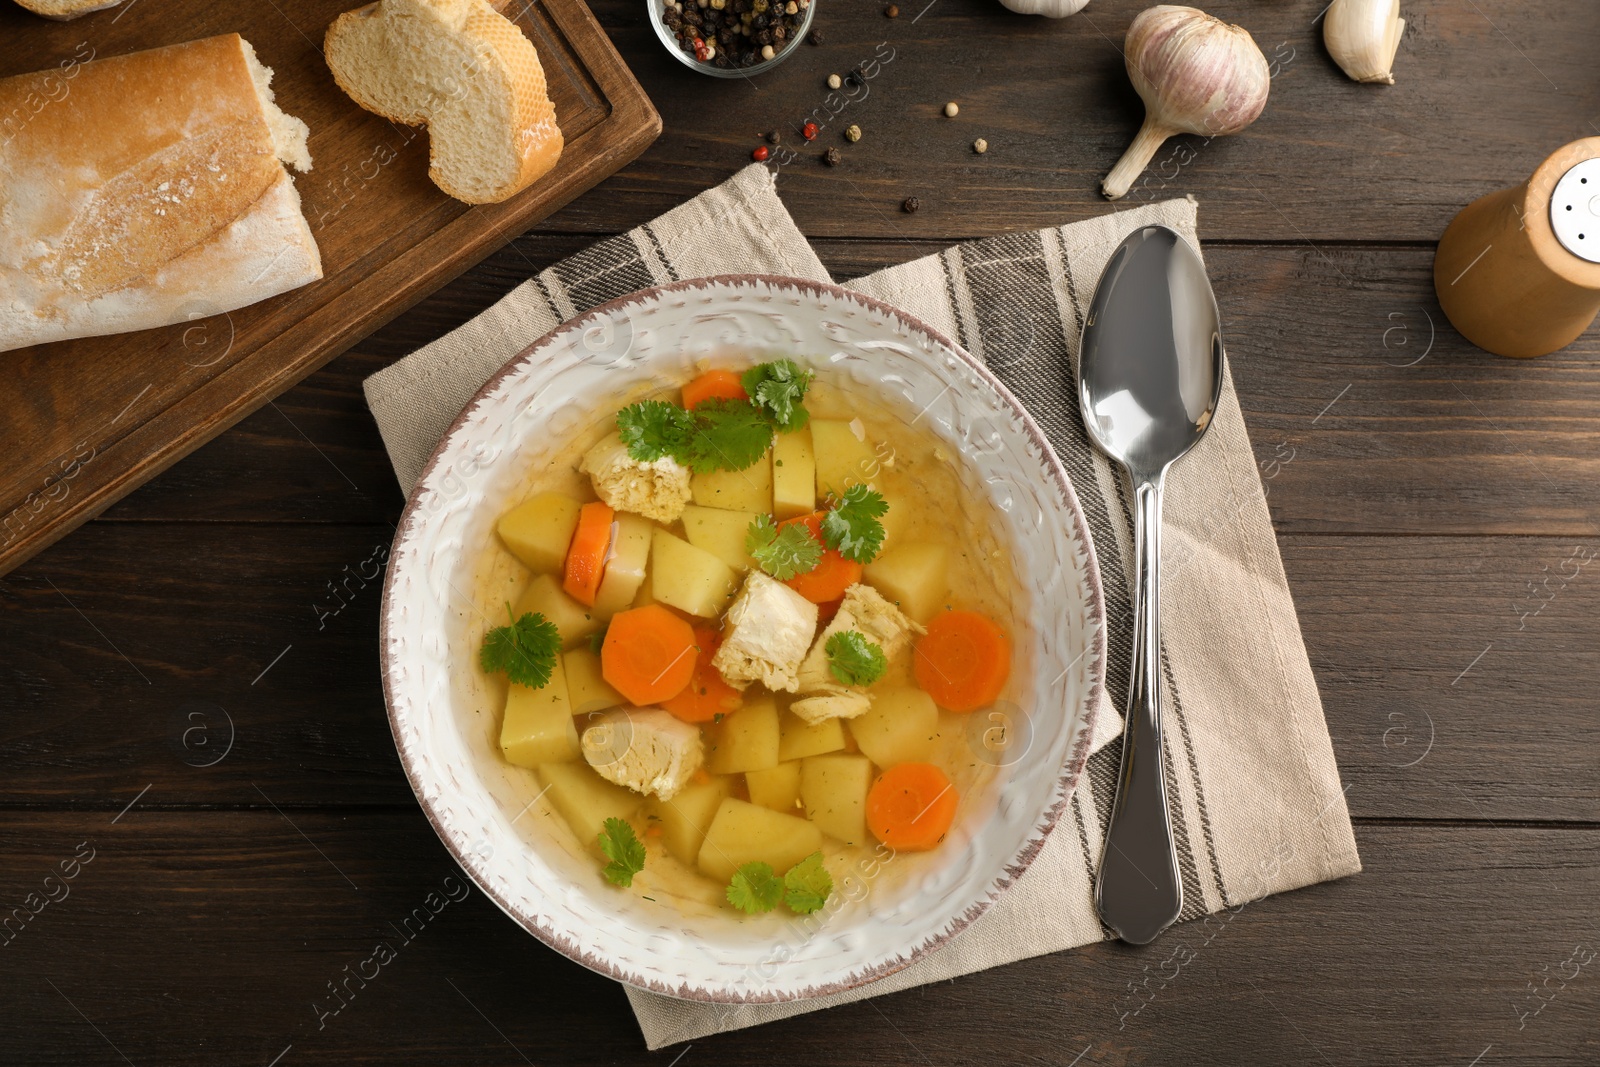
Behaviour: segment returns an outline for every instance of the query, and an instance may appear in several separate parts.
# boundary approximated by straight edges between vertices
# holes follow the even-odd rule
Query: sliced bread
[[[17,0],[21,6],[42,16],[58,20],[70,20],[89,13],[117,6],[123,0]]]
[[[320,257],[284,162],[310,170],[306,125],[275,107],[268,84],[272,74],[237,33],[85,63],[74,76],[70,93],[47,95],[55,69],[0,80],[0,351],[60,339],[138,330],[229,311],[321,278]]]
[[[485,0],[384,0],[341,15],[330,25],[325,40],[325,57],[339,86],[360,106],[398,123],[428,126],[430,145],[430,177],[446,193],[468,203],[498,203],[527,187],[554,167],[564,146],[537,53],[528,38]]]

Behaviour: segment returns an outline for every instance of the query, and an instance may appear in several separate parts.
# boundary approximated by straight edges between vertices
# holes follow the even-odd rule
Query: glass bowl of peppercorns
[[[650,21],[663,45],[681,62],[692,69],[714,77],[731,78],[761,73],[781,63],[807,35],[815,12],[816,0],[646,0]]]

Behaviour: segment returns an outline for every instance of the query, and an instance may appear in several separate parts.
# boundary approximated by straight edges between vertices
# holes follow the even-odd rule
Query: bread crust
[[[36,0],[16,0],[20,5],[38,15],[58,21],[68,21],[84,15],[118,6],[123,0],[64,0],[51,9]]]
[[[41,96],[60,80],[50,71],[0,80],[0,241],[0,350],[49,340],[145,328],[190,318],[196,301],[208,308],[231,309],[270,296],[251,280],[267,272],[283,283],[275,292],[320,278],[320,257],[281,162],[237,33],[83,64],[64,92]],[[183,264],[208,244],[227,245],[237,262],[207,260],[208,276],[185,279]],[[292,199],[292,218],[282,209]]]
[[[513,122],[504,132],[519,160],[515,177],[485,194],[455,184],[441,158],[449,151],[430,130],[430,177],[446,194],[468,203],[494,203],[504,201],[534,183],[556,165],[564,145],[536,49],[520,29],[485,0],[422,0],[436,6],[469,8],[457,33],[474,48],[480,62],[468,75],[499,80],[511,97]],[[393,122],[411,125],[429,125],[428,109],[407,110],[364,81],[350,56],[368,34],[383,32],[384,5],[381,1],[342,14],[328,27],[323,51],[338,86],[360,106]],[[456,74],[448,71],[406,71],[403,76],[445,82]],[[403,69],[409,58],[395,55],[393,65]]]

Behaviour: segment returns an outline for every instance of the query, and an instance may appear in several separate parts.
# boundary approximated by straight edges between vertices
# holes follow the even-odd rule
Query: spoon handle
[[[1163,475],[1135,480],[1134,523],[1135,532],[1134,645],[1120,776],[1096,887],[1096,905],[1103,920],[1123,941],[1145,945],[1176,920],[1182,905],[1182,891],[1167,804],[1160,713],[1159,559]]]

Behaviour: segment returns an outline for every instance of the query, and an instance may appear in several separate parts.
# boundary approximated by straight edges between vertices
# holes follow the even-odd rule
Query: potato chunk
[[[693,503],[708,507],[768,514],[772,508],[772,474],[771,455],[770,451],[751,467],[738,471],[722,470],[692,474],[690,485]]]
[[[500,743],[505,760],[515,765],[532,768],[544,763],[557,763],[575,760],[579,753],[577,733],[573,721],[568,688],[562,663],[558,657],[547,686],[535,689],[513,683],[509,687],[503,715]]]
[[[779,764],[779,730],[777,708],[771,697],[757,698],[721,720],[705,726],[706,767],[713,774],[729,774],[768,769]]]
[[[688,866],[694,866],[707,831],[721,803],[731,792],[732,780],[718,776],[699,784],[689,785],[668,800],[652,799],[648,809],[656,818],[661,829],[663,843],[670,854]]]
[[[773,515],[778,520],[809,514],[815,510],[816,492],[816,468],[810,426],[797,431],[777,434],[772,452],[773,480]]]
[[[780,763],[770,769],[745,772],[746,785],[751,802],[760,806],[787,813],[793,813],[799,796],[800,762],[796,760]]]
[[[731,797],[722,801],[708,829],[698,857],[698,866],[705,875],[719,882],[727,882],[739,867],[750,862],[765,861],[779,874],[822,847],[822,834],[818,827],[798,816],[781,813]]]
[[[542,574],[535,577],[518,602],[514,612],[518,616],[531,612],[540,614],[557,627],[563,648],[572,648],[599,628],[600,617],[591,609],[585,607],[563,591],[559,577],[552,574]]]
[[[651,591],[655,600],[693,615],[712,619],[726,609],[738,581],[732,568],[712,554],[658,528],[654,530],[651,552]]]
[[[624,704],[626,700],[604,680],[599,656],[589,647],[581,646],[564,653],[562,657],[572,715],[583,716]]]
[[[863,573],[864,580],[898,606],[903,613],[915,622],[924,623],[941,607],[949,589],[948,571],[949,557],[948,549],[942,544],[923,542],[909,542],[883,552],[877,559],[865,566]]]
[[[614,520],[612,540],[602,579],[597,591],[594,604],[595,612],[604,619],[631,606],[646,575],[654,526],[641,516],[619,511]]]
[[[502,516],[497,525],[497,533],[508,549],[535,572],[555,572],[561,569],[578,520],[580,502],[561,493],[547,492],[530,499]]]
[[[750,524],[758,517],[756,512],[734,511],[688,504],[684,509],[682,520],[689,543],[715,556],[737,572],[744,572],[754,566],[754,561],[745,551],[745,540]]]
[[[864,714],[850,721],[849,730],[861,751],[878,766],[886,769],[900,763],[928,761],[934,750],[939,728],[939,714],[936,704],[926,692],[910,687],[897,687],[875,691],[871,706]]]
[[[597,839],[607,818],[630,819],[639,808],[642,798],[637,794],[603,780],[584,763],[552,763],[540,765],[537,773],[546,790],[545,794],[582,844],[597,849]]]
[[[848,844],[863,844],[869,841],[865,819],[866,798],[872,779],[872,763],[862,755],[831,754],[809,757],[801,762],[800,796],[808,819],[824,833]]]
[[[879,471],[879,464],[873,448],[867,439],[864,426],[859,419],[847,420],[812,419],[810,424],[815,466],[816,493],[819,499],[831,494],[840,495],[851,485],[859,483],[872,484]]]
[[[779,760],[790,761],[843,749],[846,743],[844,730],[840,718],[826,718],[814,725],[791,712],[784,712],[780,718]]]

